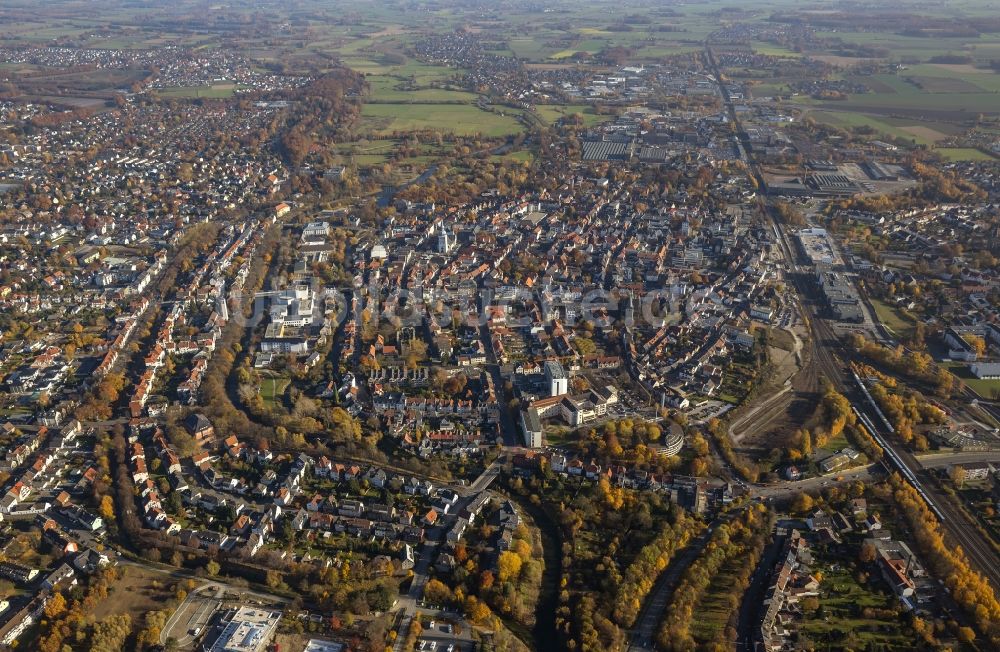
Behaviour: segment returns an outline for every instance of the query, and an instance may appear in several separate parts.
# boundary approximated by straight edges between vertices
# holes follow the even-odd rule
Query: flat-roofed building
[[[281,612],[249,607],[240,607],[230,615],[219,636],[209,645],[202,648],[207,652],[260,652],[265,649],[273,637],[281,616]]]

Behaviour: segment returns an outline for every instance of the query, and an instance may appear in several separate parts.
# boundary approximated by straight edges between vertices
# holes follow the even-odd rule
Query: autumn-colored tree
[[[966,472],[963,466],[959,465],[952,465],[948,471],[951,481],[959,488],[963,487],[966,479]]]
[[[807,493],[801,491],[796,497],[792,505],[792,512],[799,514],[804,514],[810,512],[814,506],[814,499]]]
[[[445,605],[451,602],[453,597],[450,588],[438,579],[429,579],[425,585],[424,590],[424,600],[432,604],[439,605]]]
[[[44,609],[45,616],[51,620],[59,617],[66,611],[67,605],[66,600],[62,593],[56,592],[51,596]]]
[[[114,505],[114,501],[111,495],[104,495],[101,500],[100,507],[100,514],[106,522],[110,522],[114,520],[115,512]]]
[[[873,562],[876,558],[877,551],[874,545],[870,542],[866,542],[860,547],[859,556],[860,561],[867,564]]]
[[[498,561],[498,578],[500,582],[505,582],[516,578],[520,572],[522,564],[522,560],[520,556],[513,552],[505,551],[500,554]]]

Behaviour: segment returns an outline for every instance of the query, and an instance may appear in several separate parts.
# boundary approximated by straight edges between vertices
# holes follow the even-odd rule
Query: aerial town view
[[[1000,5],[993,0],[620,0],[0,0],[0,649],[48,652],[573,652],[998,651],[1000,640]]]

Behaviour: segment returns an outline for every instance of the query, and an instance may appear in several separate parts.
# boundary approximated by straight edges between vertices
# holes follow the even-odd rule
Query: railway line
[[[795,398],[795,394],[790,384],[771,396],[757,407],[732,423],[729,429],[729,434],[735,444],[740,443],[745,437],[759,434],[785,414],[789,406]]]
[[[963,549],[971,565],[989,581],[994,590],[1000,593],[1000,560],[989,542],[983,539],[978,529],[965,512],[951,502],[936,486],[929,472],[923,468],[910,451],[893,439],[892,433],[885,430],[887,424],[882,424],[881,431],[871,416],[871,410],[861,399],[863,395],[850,379],[848,371],[834,352],[844,351],[840,338],[831,326],[820,315],[820,308],[809,299],[817,294],[806,274],[796,273],[798,257],[789,242],[782,226],[763,198],[758,197],[761,212],[769,219],[788,264],[789,277],[799,296],[803,318],[807,321],[813,340],[813,365],[817,373],[825,376],[837,391],[847,397],[858,412],[866,415],[866,419],[873,429],[873,434],[886,453],[882,462],[888,470],[898,472],[918,491],[941,522],[945,534]],[[721,95],[736,131],[739,147],[759,188],[766,188],[759,167],[754,158],[748,139],[723,82],[711,49],[706,42],[705,49],[706,60],[718,83]]]

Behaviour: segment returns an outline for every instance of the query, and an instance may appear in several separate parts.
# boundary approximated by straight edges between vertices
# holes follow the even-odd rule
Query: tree
[[[131,631],[131,617],[127,614],[111,615],[94,624],[90,647],[91,652],[113,652],[123,649],[125,641]]]
[[[792,511],[801,514],[806,513],[812,510],[814,506],[814,500],[808,493],[803,492],[798,494],[792,505]]]
[[[966,479],[966,472],[963,466],[959,465],[952,465],[949,469],[949,476],[953,483],[959,488],[963,487]]]
[[[100,514],[107,523],[113,521],[115,513],[114,506],[114,502],[112,496],[108,495],[104,495],[101,500],[100,507]]]
[[[465,612],[470,621],[476,624],[484,624],[489,618],[491,614],[489,607],[485,603],[480,601],[474,596],[470,596],[466,599],[465,608]]]
[[[865,542],[861,547],[859,553],[859,560],[867,564],[873,562],[876,557],[876,549],[873,543],[869,542]]]
[[[427,581],[424,590],[424,597],[427,602],[437,605],[442,605],[450,603],[453,597],[450,589],[442,581],[435,579],[431,579]]]
[[[215,577],[220,573],[221,568],[220,564],[214,560],[210,560],[206,565],[206,571],[210,577]]]
[[[60,617],[66,610],[66,601],[62,593],[57,592],[53,594],[44,609],[45,616],[50,620]]]
[[[513,552],[505,551],[500,554],[498,562],[498,578],[500,582],[505,582],[516,578],[520,572],[522,564],[522,560],[520,556]]]

